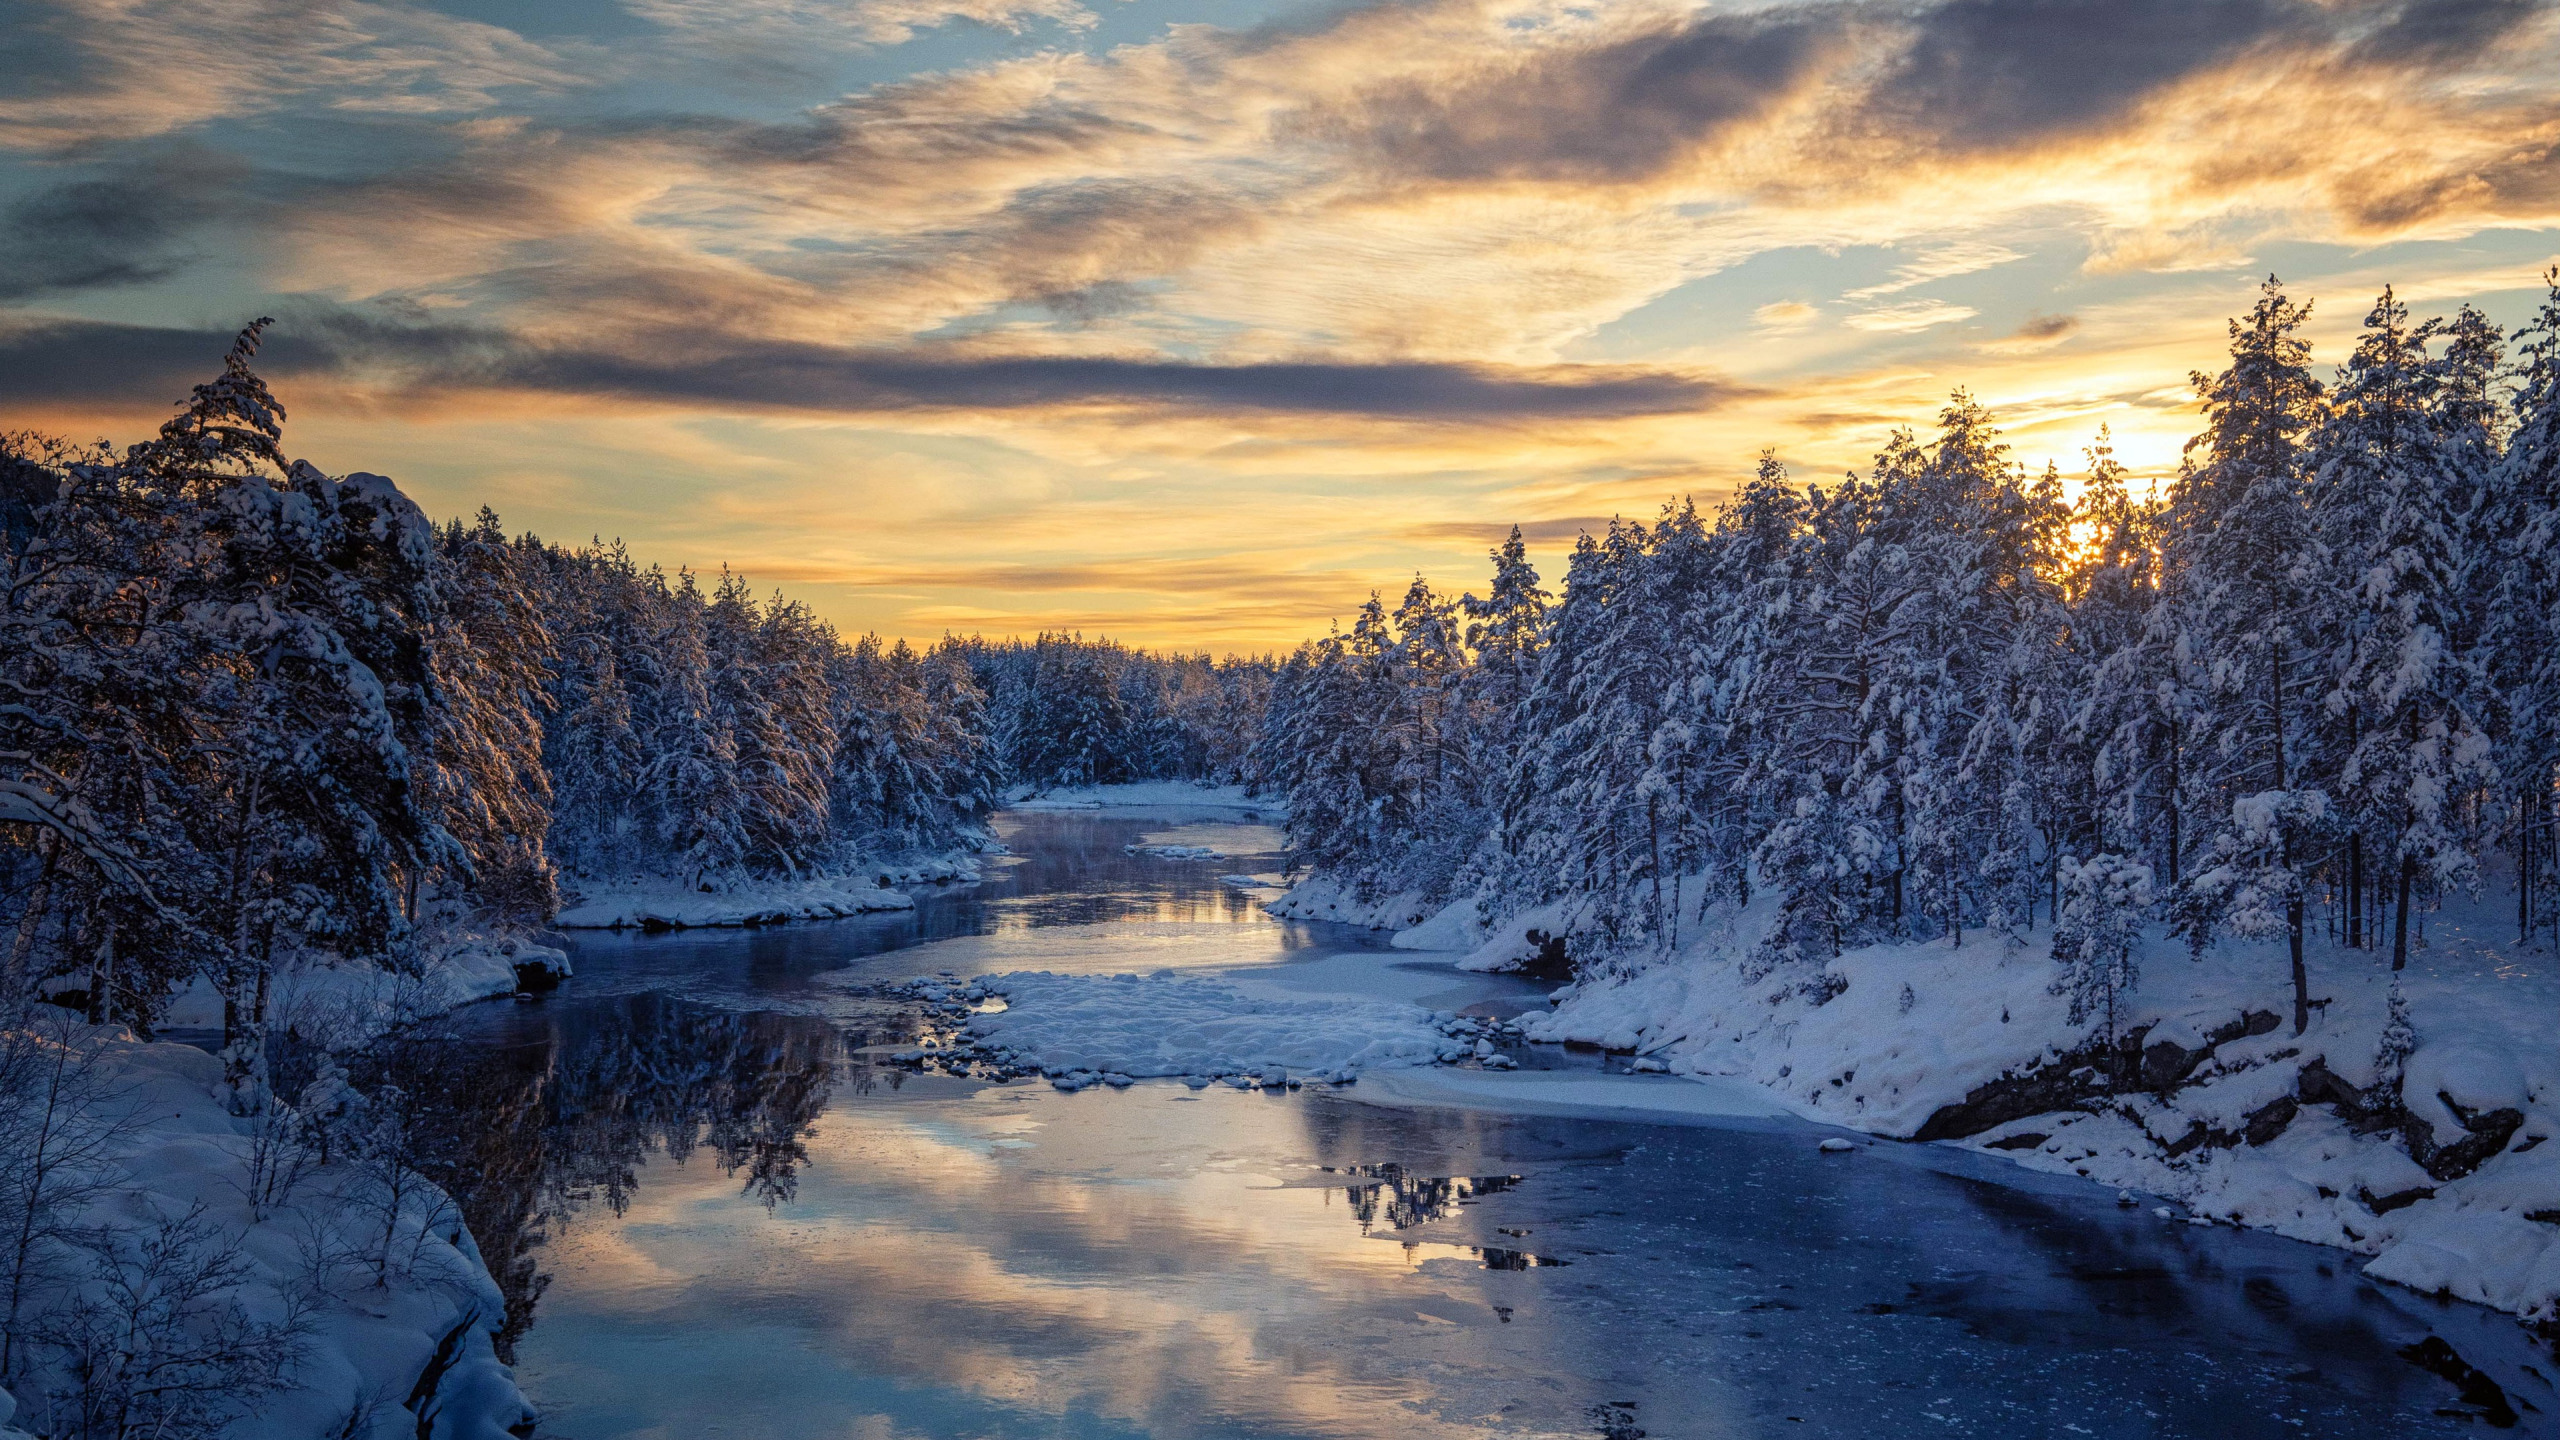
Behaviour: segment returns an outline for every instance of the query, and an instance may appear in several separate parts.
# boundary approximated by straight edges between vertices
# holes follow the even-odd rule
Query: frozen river
[[[1079,1093],[907,1074],[884,1059],[916,1033],[908,1007],[812,978],[849,967],[885,983],[923,972],[1309,965],[1365,950],[1428,1006],[1508,1014],[1543,1002],[1523,983],[1464,975],[1351,930],[1275,922],[1219,875],[1272,867],[1278,833],[1228,811],[1006,815],[1017,862],[905,914],[758,930],[581,939],[571,985],[540,1004],[480,1007],[414,1061],[460,1096],[486,1185],[467,1199],[474,1229],[511,1295],[517,1372],[554,1438],[618,1437],[1975,1436],[2410,1436],[2477,1433],[2518,1405],[2515,1433],[2553,1433],[2552,1355],[2507,1318],[2363,1281],[2346,1254],[2120,1208],[2113,1196],[1934,1147],[1876,1144],[1830,1156],[1793,1120],[1654,1125],[1365,1103],[1360,1090],[1265,1092],[1159,1082]],[[2494,1405],[2416,1362],[2446,1347],[2500,1383]],[[1217,849],[1217,861],[1124,855],[1140,840]],[[1597,1064],[1541,1051],[1532,1064]]]

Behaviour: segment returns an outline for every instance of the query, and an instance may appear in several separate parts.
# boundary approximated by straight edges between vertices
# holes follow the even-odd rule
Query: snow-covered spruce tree
[[[1905,914],[1903,886],[1909,857],[1901,842],[1902,791],[1892,778],[1901,726],[1891,694],[1909,608],[1926,586],[1906,548],[1883,535],[1884,487],[1852,475],[1829,489],[1809,490],[1805,525],[1787,565],[1790,587],[1771,632],[1768,659],[1745,703],[1762,713],[1765,730],[1747,782],[1773,805],[1773,820],[1750,862],[1754,871],[1780,891],[1780,923],[1770,932],[1766,960],[1829,957],[1898,929]],[[1881,475],[1914,445],[1899,433],[1876,467]]]
[[[2409,905],[2414,892],[2472,883],[2475,868],[2460,799],[2490,778],[2488,736],[2480,721],[2486,688],[2474,651],[2464,645],[2464,497],[2479,487],[2468,469],[2488,447],[2439,434],[2432,413],[2444,371],[2424,350],[2438,325],[2410,326],[2405,308],[2386,289],[2333,392],[2331,409],[2318,434],[2312,498],[2333,580],[2324,602],[2333,617],[2323,628],[2334,688],[2323,710],[2345,724],[2313,739],[2349,833],[2349,933],[2362,906],[2364,837],[2370,832],[2390,861],[2386,881],[2393,886],[2393,969],[2406,964]]]
[[[266,1105],[265,1030],[268,984],[279,955],[303,947],[366,955],[394,952],[405,939],[399,874],[461,860],[459,846],[431,819],[413,782],[413,753],[426,742],[434,695],[426,648],[437,552],[434,528],[387,478],[359,473],[337,480],[281,452],[282,408],[249,366],[263,325],[252,325],[226,357],[224,375],[201,387],[154,440],[132,446],[120,463],[137,486],[171,511],[166,603],[200,658],[206,687],[196,707],[199,762],[172,803],[200,860],[182,884],[205,943],[204,968],[225,1002],[224,1076],[236,1106],[250,1112]]]
[[[103,446],[75,448],[34,435],[0,435],[0,684],[10,697],[0,708],[0,864],[12,878],[13,923],[0,931],[0,1023],[19,1017],[41,983],[85,963],[89,1008],[95,1019],[148,1019],[158,999],[193,970],[189,915],[154,894],[155,876],[189,874],[188,838],[157,776],[191,751],[191,706],[200,687],[196,645],[146,577],[157,573],[173,518],[169,501],[138,484]]]
[[[1036,661],[1018,709],[1009,721],[1009,748],[1016,777],[1034,785],[1067,786],[1117,783],[1133,777],[1127,761],[1132,744],[1130,721],[1111,656],[1101,647],[1084,645],[1079,637],[1043,635],[1038,642]]]
[[[2054,929],[2052,956],[2069,967],[2053,991],[2069,998],[2069,1022],[2075,1026],[2097,1021],[2095,1034],[2111,1056],[2117,1048],[2120,1007],[2138,984],[2140,938],[2155,903],[2155,876],[2149,865],[2117,853],[2101,853],[2085,861],[2063,860],[2059,866],[2063,905]]]
[[[749,856],[748,797],[737,766],[736,738],[729,714],[714,706],[713,670],[703,598],[690,573],[682,571],[672,587],[653,569],[644,592],[646,645],[625,658],[644,682],[635,687],[636,724],[644,743],[643,793],[654,823],[654,836],[668,871],[689,886],[700,886],[707,876],[731,869]]]
[[[2299,330],[2308,317],[2270,276],[2249,316],[2231,322],[2231,365],[2219,374],[2193,377],[2207,417],[2172,495],[2171,563],[2183,569],[2173,600],[2186,611],[2173,622],[2205,664],[2207,684],[2200,718],[2210,737],[2202,824],[2217,852],[2211,868],[2190,878],[2179,912],[2193,943],[2201,946],[2217,927],[2245,934],[2284,933],[2291,958],[2296,1034],[2309,1026],[2308,980],[2303,956],[2307,867],[2327,842],[2331,808],[2316,776],[2305,773],[2312,709],[2322,690],[2315,589],[2324,565],[2304,496],[2302,436],[2319,420],[2322,401]]]
[[[2157,551],[2162,507],[2156,499],[2138,500],[2130,493],[2126,470],[2115,458],[2110,433],[2104,428],[2086,452],[2086,479],[2071,521],[2084,538],[2059,573],[2070,615],[2076,704],[2063,725],[2061,764],[2069,768],[2067,806],[2082,818],[2077,829],[2065,824],[2064,845],[2085,854],[2111,848],[2146,859],[2157,877],[2168,873],[2178,827],[2180,708],[2163,705],[2160,692],[2165,683],[2174,696],[2175,660],[2153,644],[2147,623],[2161,597]]]
[[[547,844],[554,795],[543,755],[545,716],[552,703],[550,683],[558,658],[537,555],[508,541],[496,514],[484,506],[468,531],[457,519],[438,534],[437,604],[427,643],[435,699],[418,779],[424,805],[443,829],[458,841],[471,869],[463,879],[497,911],[519,922],[545,921],[556,908],[557,889]],[[414,870],[407,877],[407,912],[414,921],[418,885],[428,877]]]
[[[2511,812],[2510,841],[2517,865],[2519,934],[2530,938],[2538,922],[2551,924],[2560,939],[2560,809],[2554,806],[2560,791],[2560,265],[2546,273],[2546,297],[2532,321],[2516,333],[2518,362],[2509,436],[2502,455],[2488,468],[2484,494],[2472,527],[2471,571],[2466,588],[2476,610],[2486,683],[2501,703],[2500,790]]]

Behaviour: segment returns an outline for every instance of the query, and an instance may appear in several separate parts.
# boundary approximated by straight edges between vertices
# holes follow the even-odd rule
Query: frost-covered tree
[[[2217,906],[2233,905],[2226,918],[2241,933],[2260,933],[2261,906],[2278,907],[2291,958],[2296,1033],[2308,1026],[2308,983],[2303,954],[2307,864],[2327,838],[2321,831],[2331,813],[2317,777],[2306,772],[2313,708],[2324,679],[2317,652],[2320,545],[2305,498],[2303,437],[2321,417],[2322,389],[2309,373],[2309,348],[2298,332],[2309,316],[2270,276],[2249,316],[2231,323],[2231,364],[2219,374],[2193,377],[2207,417],[2172,496],[2171,563],[2180,568],[2174,641],[2202,659],[2206,682],[2199,719],[2210,736],[2203,813],[2220,858],[2208,873],[2192,876],[2187,918],[2208,934]]]
[[[2053,932],[2052,957],[2070,967],[2053,989],[2069,999],[2069,1020],[2075,1026],[2097,1021],[2096,1035],[2111,1054],[2119,1036],[2120,1007],[2138,985],[2140,941],[2155,902],[2155,875],[2149,865],[2119,854],[2102,853],[2082,862],[2065,859],[2059,866],[2063,905]]]

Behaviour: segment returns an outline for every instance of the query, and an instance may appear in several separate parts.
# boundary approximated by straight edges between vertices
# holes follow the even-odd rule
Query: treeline
[[[2100,432],[2077,488],[2014,462],[1984,410],[1959,391],[1928,441],[1899,431],[1864,474],[1803,488],[1770,456],[1731,506],[1709,517],[1685,504],[1578,542],[1557,604],[1544,609],[1516,546],[1498,556],[1493,600],[1441,602],[1420,582],[1392,615],[1373,600],[1352,628],[1300,653],[1280,676],[1264,738],[1301,850],[1366,895],[1476,896],[1490,919],[1560,902],[1578,956],[1622,955],[1676,945],[1709,906],[1775,893],[1776,927],[1752,963],[1766,966],[1884,940],[2026,932],[2042,916],[2088,990],[2123,983],[2141,924],[2165,920],[2199,948],[2223,933],[2290,942],[2296,1029],[2308,1015],[2301,947],[2315,924],[2405,962],[2411,911],[2476,883],[2493,846],[2515,867],[2520,927],[2554,919],[2554,784],[2560,762],[2560,270],[2536,319],[2509,338],[2474,309],[2420,323],[2386,290],[2330,383],[2314,375],[2299,306],[2273,281],[2231,330],[2229,367],[2193,377],[2205,422],[2165,490],[2135,488]]]
[[[222,993],[233,1083],[256,1104],[269,978],[286,958],[312,951],[417,967],[419,925],[435,912],[520,925],[549,917],[567,881],[655,875],[692,885],[849,866],[873,855],[973,842],[1000,797],[1010,755],[1039,783],[1233,773],[1265,673],[1051,637],[1030,645],[848,641],[794,601],[758,598],[733,574],[713,585],[635,565],[619,544],[570,549],[504,533],[494,513],[438,527],[382,476],[330,476],[282,450],[283,408],[251,368],[262,321],[154,439],[118,451],[20,434],[0,441],[0,944],[7,944],[0,1003],[68,993],[95,1019],[151,1020],[170,994],[201,974]]]
[[[947,642],[948,648],[963,657],[990,701],[1007,773],[1017,783],[1043,788],[1165,779],[1237,783],[1253,779],[1250,761],[1278,661],[1268,658],[1165,654],[1070,635],[1043,633],[1032,641],[970,639]]]

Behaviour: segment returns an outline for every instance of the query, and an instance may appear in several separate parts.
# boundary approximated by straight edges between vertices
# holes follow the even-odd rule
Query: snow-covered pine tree
[[[2070,967],[2053,988],[2069,998],[2069,1022],[2077,1026],[2097,1020],[2096,1035],[2112,1055],[2121,1032],[2119,1020],[2127,999],[2138,983],[2140,938],[2155,901],[2155,875],[2148,865],[2117,853],[2103,852],[2085,861],[2063,860],[2059,867],[2063,905],[2054,930],[2052,956]]]
[[[2532,321],[2516,332],[2517,370],[2509,439],[2488,476],[2474,527],[2473,572],[2465,589],[2474,599],[2485,680],[2501,702],[2504,721],[2498,755],[2502,790],[2514,817],[2511,831],[2518,876],[2519,934],[2530,938],[2539,922],[2555,926],[2554,945],[2560,946],[2560,787],[2560,265],[2545,272],[2546,294]]]
[[[2319,853],[2330,812],[2325,794],[2303,770],[2311,707],[2322,689],[2312,589],[2321,568],[2319,542],[2304,501],[2302,436],[2319,420],[2322,392],[2308,369],[2308,345],[2297,333],[2309,317],[2270,276],[2249,316],[2231,322],[2231,364],[2222,373],[2193,377],[2207,417],[2206,431],[2193,441],[2172,501],[2171,562],[2183,570],[2174,598],[2188,610],[2177,618],[2207,669],[2203,720],[2212,740],[2209,778],[2199,791],[2212,807],[2199,817],[2221,856],[2210,872],[2192,877],[2181,914],[2196,944],[2222,923],[2256,934],[2266,914],[2278,914],[2291,956],[2296,1034],[2309,1026],[2308,980],[2303,956],[2306,864]]]
[[[2350,838],[2350,916],[2356,914],[2364,835],[2382,842],[2393,889],[2393,969],[2406,964],[2409,905],[2415,892],[2471,883],[2475,866],[2459,808],[2460,797],[2489,778],[2489,741],[2479,717],[2486,687],[2463,637],[2465,494],[2475,488],[2461,466],[2471,453],[2446,442],[2431,419],[2442,372],[2424,350],[2438,326],[2409,324],[2406,308],[2386,289],[2340,376],[2316,444],[2313,504],[2334,582],[2325,600],[2336,619],[2325,627],[2335,688],[2325,711],[2346,721],[2345,731],[2324,737],[2338,758],[2329,784]]]
[[[648,639],[640,651],[626,654],[626,663],[646,655],[646,684],[635,687],[637,722],[645,756],[642,780],[663,862],[671,875],[690,887],[701,886],[709,876],[731,870],[751,854],[747,793],[738,770],[736,733],[713,698],[714,659],[709,648],[705,602],[689,571],[681,571],[673,586],[655,569],[647,573],[640,596]]]
[[[484,506],[469,530],[457,520],[440,532],[436,612],[428,636],[429,665],[434,679],[432,710],[419,776],[422,801],[469,858],[471,888],[495,909],[519,921],[545,921],[557,907],[557,888],[547,845],[554,799],[543,753],[545,716],[552,703],[549,686],[558,657],[545,598],[537,587],[537,556],[510,543],[495,513]],[[414,871],[407,876],[411,917],[418,882],[425,878]]]
[[[192,832],[190,849],[210,862],[194,874],[189,906],[210,938],[203,967],[225,1001],[224,1077],[235,1107],[252,1112],[266,1105],[265,1027],[269,980],[280,955],[303,947],[396,958],[405,936],[398,873],[459,861],[459,848],[420,804],[411,758],[426,742],[432,681],[426,658],[436,556],[434,527],[387,478],[359,473],[337,480],[281,451],[283,409],[250,365],[265,321],[242,332],[218,379],[201,387],[155,439],[132,446],[120,463],[136,484],[170,509],[168,605],[206,663],[194,781],[171,809]]]

